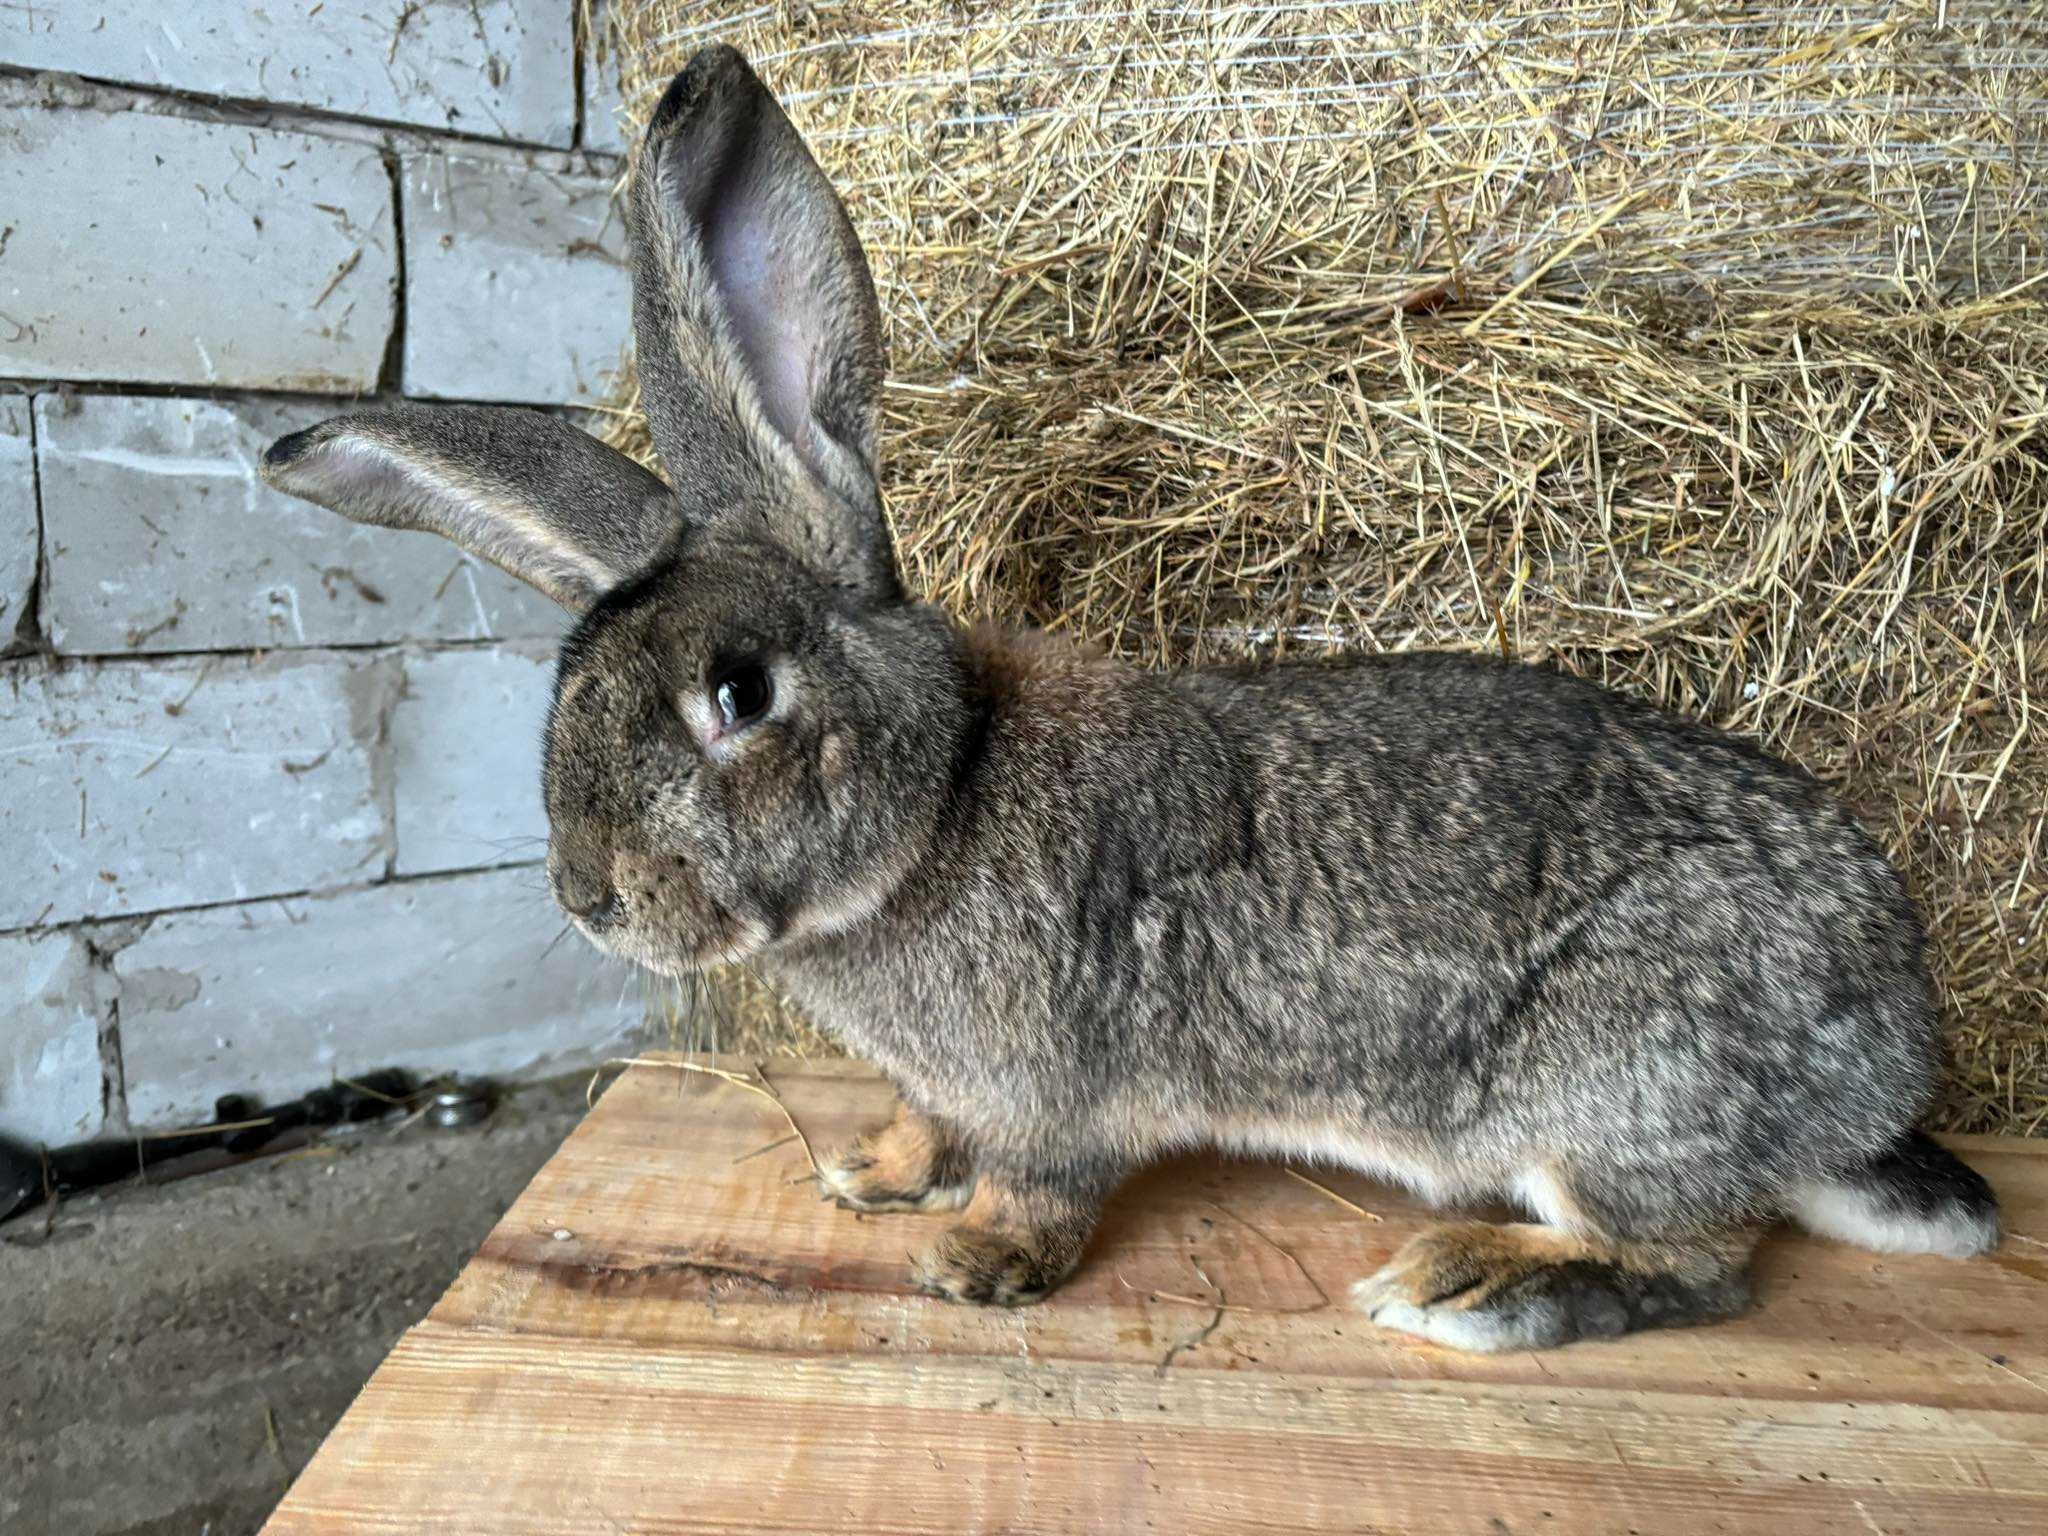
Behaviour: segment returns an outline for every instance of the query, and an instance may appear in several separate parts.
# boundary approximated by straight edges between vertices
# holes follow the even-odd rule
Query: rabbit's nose
[[[622,917],[622,908],[617,891],[603,875],[587,872],[563,860],[556,864],[553,870],[556,899],[566,913],[590,926],[602,928]]]
[[[592,928],[601,929],[611,926],[623,916],[623,908],[617,892],[609,887],[600,887],[600,894],[593,900],[584,905],[566,907],[570,914]]]

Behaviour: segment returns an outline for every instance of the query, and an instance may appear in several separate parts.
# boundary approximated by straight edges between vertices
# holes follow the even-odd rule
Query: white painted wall
[[[0,1132],[52,1144],[205,1118],[222,1092],[280,1096],[384,1065],[514,1075],[607,1055],[643,1015],[641,984],[561,933],[540,873],[539,726],[562,616],[543,600],[436,539],[354,526],[263,488],[254,465],[268,440],[363,398],[420,397],[572,408],[601,398],[627,336],[629,287],[609,189],[619,169],[610,93],[586,81],[597,122],[582,123],[572,0],[328,0],[312,25],[296,3],[234,8],[206,0],[92,0],[0,14],[0,225],[0,861]]]

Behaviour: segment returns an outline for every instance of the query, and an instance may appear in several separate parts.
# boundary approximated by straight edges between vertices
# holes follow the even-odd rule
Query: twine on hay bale
[[[1857,808],[1907,870],[1929,922],[1953,1047],[1945,1125],[2030,1133],[2048,1126],[2048,268],[2048,16],[2028,0],[1761,6],[1653,0],[1198,4],[614,1],[607,38],[623,59],[629,116],[641,119],[689,53],[716,38],[745,49],[841,188],[872,259],[891,344],[884,427],[888,503],[913,587],[960,614],[1030,622],[1154,662],[1347,647],[1492,649],[1574,670],[1757,739],[1828,781]],[[615,439],[649,455],[629,384]],[[782,1028],[757,1001],[748,1029]]]

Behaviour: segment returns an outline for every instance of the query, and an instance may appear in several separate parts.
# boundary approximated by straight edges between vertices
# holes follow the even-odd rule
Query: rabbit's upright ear
[[[672,82],[649,123],[627,203],[635,249],[634,308],[638,363],[653,439],[690,515],[760,515],[771,535],[828,582],[886,600],[900,590],[878,488],[875,413],[885,361],[872,279],[853,227],[825,176],[780,107],[736,50],[722,44],[701,50]]]
[[[263,455],[262,475],[272,485],[362,523],[436,532],[579,612],[647,561],[679,526],[679,510],[663,481],[624,456],[557,418],[513,407],[407,406],[348,413],[276,440]]]

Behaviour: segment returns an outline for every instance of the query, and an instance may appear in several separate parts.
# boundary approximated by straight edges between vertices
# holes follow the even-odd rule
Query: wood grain
[[[1557,1532],[2044,1532],[2048,1519],[2048,1146],[1981,1138],[1954,1143],[2001,1191],[2015,1237],[1987,1260],[1892,1258],[1785,1234],[1759,1256],[1760,1307],[1735,1323],[1531,1354],[1470,1357],[1378,1331],[1341,1305],[1342,1293],[1427,1219],[1413,1203],[1360,1177],[1322,1170],[1315,1177],[1384,1219],[1370,1222],[1270,1165],[1194,1160],[1153,1170],[1119,1195],[1081,1273],[1044,1306],[1011,1312],[955,1307],[907,1291],[908,1258],[951,1217],[857,1217],[820,1202],[775,1107],[714,1079],[643,1066],[623,1076],[510,1211],[429,1318],[402,1341],[273,1516],[267,1532],[1040,1532],[1069,1531]],[[779,1063],[766,1074],[821,1150],[887,1115],[888,1087],[852,1063]]]

